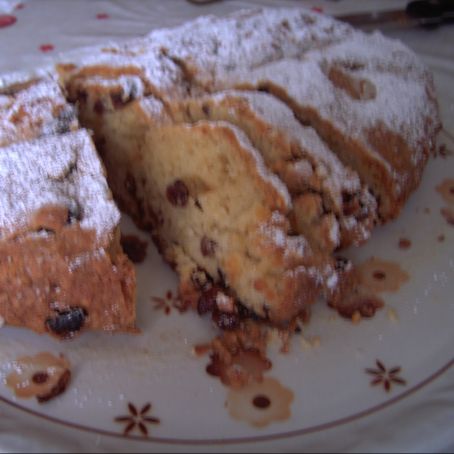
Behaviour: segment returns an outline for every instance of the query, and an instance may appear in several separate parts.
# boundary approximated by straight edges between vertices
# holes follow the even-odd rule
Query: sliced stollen
[[[299,314],[308,310],[322,290],[335,288],[337,281],[332,259],[313,252],[307,241],[301,236],[289,236],[290,228],[287,216],[291,206],[290,196],[282,182],[267,169],[260,154],[252,145],[244,133],[230,123],[202,121],[193,124],[173,121],[160,101],[152,98],[132,102],[117,111],[105,111],[95,131],[114,195],[121,207],[131,214],[138,224],[150,230],[163,255],[180,272],[182,297],[197,300],[201,293],[220,286],[227,295],[236,299],[258,316],[265,317],[275,323],[284,324]]]
[[[378,32],[368,35],[328,17],[303,10],[283,8],[241,12],[223,19],[208,16],[172,29],[154,31],[148,37],[151,43],[159,47],[180,65],[192,83],[192,94],[197,95],[206,90],[217,91],[229,88],[256,89],[267,90],[287,103],[303,123],[312,125],[346,165],[357,171],[362,181],[368,185],[378,200],[380,217],[385,221],[397,216],[409,195],[418,184],[429,153],[434,147],[435,137],[440,127],[432,79],[428,71],[413,52],[400,42],[385,37]]]
[[[305,235],[316,249],[329,253],[338,248],[354,244],[359,244],[368,238],[376,217],[376,202],[372,195],[362,186],[358,177],[354,172],[344,166],[323,142],[312,128],[304,126],[296,120],[291,110],[282,102],[266,93],[229,90],[169,104],[173,116],[180,121],[196,122],[204,119],[212,121],[226,121],[242,129],[256,149],[260,151],[267,166],[282,179],[291,194],[293,204],[291,218],[294,230]]]
[[[287,103],[301,122],[311,125],[345,164],[354,169],[377,197],[381,219],[385,221],[397,216],[410,194],[418,185],[428,157],[435,145],[435,138],[440,126],[432,77],[415,55],[401,43],[384,37],[378,33],[371,35],[355,32],[346,40],[323,49],[309,52],[301,59],[286,59],[267,64],[231,77],[225,84],[240,88],[266,90]]]
[[[25,327],[41,333],[46,332],[69,338],[82,328],[112,331],[130,331],[135,329],[135,276],[133,266],[121,251],[118,226],[120,214],[115,205],[105,179],[104,171],[87,130],[80,131],[13,144],[0,149],[0,314],[8,325]]]

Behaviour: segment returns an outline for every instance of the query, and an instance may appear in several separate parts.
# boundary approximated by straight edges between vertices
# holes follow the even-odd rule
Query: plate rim
[[[44,414],[38,411],[21,405],[0,395],[0,402],[29,415],[66,428],[83,431],[95,435],[149,444],[153,443],[163,445],[180,445],[182,444],[195,446],[247,444],[253,443],[268,442],[305,436],[340,427],[378,413],[401,402],[405,399],[415,394],[430,384],[434,382],[451,369],[454,365],[454,356],[450,360],[427,377],[412,387],[397,395],[380,403],[355,413],[327,422],[304,428],[264,435],[257,435],[249,437],[242,437],[203,439],[193,439],[157,437],[153,436],[147,437],[136,435],[127,435],[103,429],[97,429],[82,424],[66,421],[62,419]]]

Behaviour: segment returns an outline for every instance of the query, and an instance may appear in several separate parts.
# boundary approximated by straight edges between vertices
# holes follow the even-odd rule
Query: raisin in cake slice
[[[281,178],[286,185],[292,197],[293,209],[291,216],[293,228],[307,237],[315,248],[328,253],[338,248],[354,244],[359,244],[368,238],[376,217],[376,201],[367,189],[362,186],[358,177],[354,172],[344,166],[320,139],[312,128],[303,126],[295,118],[292,111],[283,103],[267,93],[238,91],[232,90],[169,104],[175,118],[193,122],[205,119],[212,121],[226,121],[242,129],[256,149],[260,150],[267,166]]]
[[[28,140],[44,136],[58,134],[75,130],[78,126],[75,109],[67,103],[55,77],[50,74],[46,76],[41,75],[34,78],[24,80],[18,73],[16,77],[12,76],[5,79],[7,83],[0,83],[0,146],[6,146],[15,142]]]
[[[287,216],[291,203],[289,195],[283,183],[267,170],[261,156],[241,130],[228,123],[204,121],[194,123],[176,122],[167,114],[163,104],[155,99],[150,98],[130,103],[115,111],[105,111],[95,131],[115,198],[125,210],[131,214],[138,224],[150,230],[161,252],[180,274],[182,297],[193,300],[214,286],[222,286],[227,295],[238,300],[258,316],[265,317],[276,323],[285,324],[301,312],[307,311],[328,282],[333,288],[337,279],[331,260],[314,253],[306,240],[301,236],[289,236],[290,227]]]
[[[82,328],[112,331],[130,331],[135,329],[135,275],[132,265],[121,251],[118,226],[120,215],[113,201],[104,176],[104,171],[87,130],[17,143],[0,149],[0,314],[8,325],[28,328],[40,333],[47,332],[68,338]]]

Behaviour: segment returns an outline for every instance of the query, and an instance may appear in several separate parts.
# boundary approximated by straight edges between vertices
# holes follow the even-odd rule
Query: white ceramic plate
[[[267,374],[293,395],[286,404],[282,393],[274,394],[258,388],[233,407],[246,417],[243,421],[232,417],[228,405],[230,391],[204,371],[208,358],[192,355],[193,345],[211,340],[215,332],[208,319],[200,319],[196,314],[156,308],[152,297],[161,297],[170,308],[172,298],[165,297],[170,290],[175,295],[176,277],[150,245],[146,262],[137,267],[139,288],[138,309],[141,336],[86,333],[72,342],[60,342],[19,329],[1,328],[0,334],[0,448],[5,451],[112,451],[176,451],[233,450],[264,451],[335,450],[350,451],[411,450],[449,451],[454,448],[454,369],[453,230],[441,213],[441,208],[450,206],[435,189],[443,181],[454,176],[454,156],[430,160],[419,189],[411,198],[402,215],[396,222],[376,230],[369,244],[350,253],[358,263],[372,256],[397,263],[411,278],[397,293],[384,293],[386,307],[372,319],[353,325],[321,305],[315,309],[311,324],[304,332],[305,339],[320,338],[320,345],[310,348],[298,336],[294,338],[290,354],[271,351],[272,368]],[[47,404],[15,398],[4,382],[12,363],[19,356],[36,354],[43,351],[65,354],[72,364],[73,380],[65,393]],[[454,150],[452,61],[430,55],[427,60],[434,70],[446,132],[441,134],[439,141]],[[267,394],[272,404],[266,411],[253,408],[252,399],[256,394]],[[125,218],[122,231],[148,239]],[[401,238],[411,239],[411,248],[403,250],[397,246]],[[284,406],[283,420],[273,420],[278,405]],[[251,420],[268,422],[264,427],[251,426]],[[146,418],[159,418],[158,424]]]

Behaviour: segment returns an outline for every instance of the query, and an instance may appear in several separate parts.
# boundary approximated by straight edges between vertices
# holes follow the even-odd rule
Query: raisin
[[[213,320],[216,324],[221,330],[231,331],[237,329],[240,324],[240,320],[238,315],[234,313],[227,313],[216,311],[214,311],[212,316]]]
[[[194,269],[191,275],[191,281],[195,289],[200,290],[206,290],[208,286],[210,286],[212,282],[210,277],[209,276],[206,272],[206,271],[200,268],[196,268],[198,269]]]
[[[205,115],[208,116],[210,115],[210,108],[208,104],[204,103],[202,105],[202,110]]]
[[[185,207],[187,204],[189,196],[189,191],[185,183],[180,180],[176,180],[175,182],[168,186],[166,192],[167,198],[172,205],[180,207]]]
[[[102,100],[96,100],[96,102],[94,104],[93,108],[96,114],[101,115],[104,113],[104,106]]]
[[[216,301],[217,295],[220,290],[217,286],[212,286],[207,290],[202,293],[198,301],[197,308],[199,315],[203,315],[207,313],[212,312],[216,307]]]
[[[86,103],[88,99],[88,95],[86,91],[78,88],[76,96],[77,100],[81,103]]]
[[[341,256],[337,256],[339,257],[336,257],[335,270],[339,272],[341,272],[345,271],[348,267],[350,263],[350,261],[346,258]]]
[[[133,263],[142,263],[145,259],[147,255],[147,251],[148,243],[142,240],[134,235],[122,235],[120,242],[124,252]]]
[[[226,277],[223,271],[219,268],[218,267],[217,271],[219,279],[219,284],[226,289],[227,285]]]
[[[255,314],[252,312],[242,304],[238,302],[237,301],[236,305],[238,312],[238,316],[241,318],[239,319],[253,318]]]
[[[210,256],[208,257],[214,256],[217,243],[213,240],[212,240],[205,236],[203,236],[201,240],[201,252],[203,256]]]
[[[134,197],[136,196],[137,189],[135,180],[133,176],[129,173],[126,176],[124,184],[125,188],[130,195]]]
[[[111,96],[111,101],[114,108],[117,109],[121,107],[128,102],[126,101],[128,100],[124,100],[122,93],[115,92],[117,93],[111,93],[110,98]]]
[[[81,221],[82,217],[81,209],[79,205],[75,203],[70,207],[68,207],[68,213],[66,223],[68,224],[72,224],[78,221]]]
[[[84,308],[77,307],[73,307],[68,310],[62,311],[57,311],[56,316],[46,319],[46,324],[47,328],[55,334],[66,337],[66,336],[70,336],[81,329],[84,325],[87,314]]]
[[[288,30],[290,30],[290,25],[289,23],[286,19],[282,21],[281,24],[282,27]]]
[[[199,210],[203,212],[203,209],[201,204],[199,200],[197,198],[195,201],[195,205]]]
[[[353,194],[344,192],[342,194],[343,210],[343,214],[346,216],[350,216],[355,214],[355,213],[358,209],[358,204]]]

